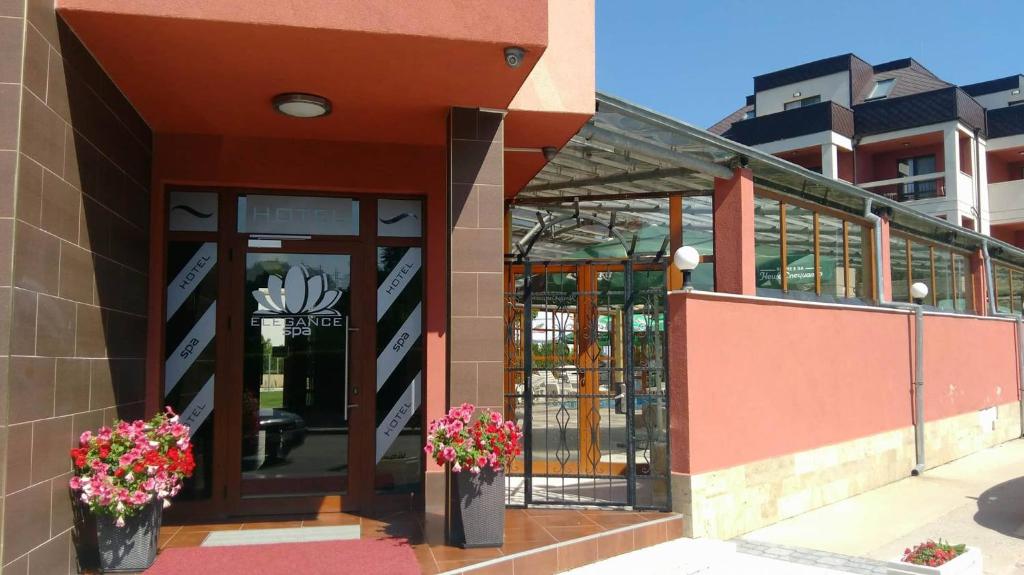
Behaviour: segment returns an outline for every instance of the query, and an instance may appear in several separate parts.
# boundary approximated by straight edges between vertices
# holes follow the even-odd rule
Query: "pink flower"
[[[461,472],[462,468],[459,464],[459,463],[456,462],[452,467],[452,469],[451,469],[453,473],[457,473]]]
[[[74,490],[79,490],[82,486],[81,478],[77,476],[72,476],[69,482],[69,487]]]
[[[446,460],[444,461],[450,462],[454,460],[456,455],[455,449],[449,446],[444,448],[442,452],[442,457]]]
[[[92,432],[87,430],[80,435],[80,445],[87,445],[92,437]]]
[[[429,456],[433,451],[433,445],[431,444],[427,444],[424,448],[425,453]]]
[[[502,423],[502,416],[499,412],[493,411],[490,414],[490,420],[492,424],[499,425]]]

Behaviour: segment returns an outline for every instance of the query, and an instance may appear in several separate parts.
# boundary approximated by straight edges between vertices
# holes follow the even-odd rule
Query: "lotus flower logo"
[[[323,274],[312,275],[304,265],[290,267],[283,281],[280,276],[270,275],[267,282],[266,293],[262,290],[251,291],[253,296],[263,309],[258,310],[256,314],[325,315],[341,315],[333,307],[341,297],[341,291],[333,289],[328,289],[327,276]]]

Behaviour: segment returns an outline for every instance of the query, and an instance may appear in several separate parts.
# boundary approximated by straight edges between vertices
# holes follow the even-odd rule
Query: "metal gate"
[[[515,418],[524,429],[524,453],[508,473],[507,504],[582,505],[669,509],[668,410],[665,325],[666,267],[659,257],[643,259],[540,262],[520,259],[505,263],[505,417]]]

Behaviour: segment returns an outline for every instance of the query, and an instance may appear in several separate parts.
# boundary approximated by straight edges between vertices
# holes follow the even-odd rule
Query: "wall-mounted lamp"
[[[799,97],[803,94],[799,91],[793,93],[793,97]]]
[[[1011,91],[1011,95],[1018,95],[1021,93],[1020,89],[1015,89]]]
[[[690,246],[682,246],[676,250],[673,256],[673,263],[683,274],[683,291],[692,291],[692,287],[689,285],[691,273],[700,263],[700,256],[698,251],[694,248]]]
[[[928,286],[922,282],[916,282],[911,285],[910,292],[912,298],[915,304],[922,305],[929,292]]]

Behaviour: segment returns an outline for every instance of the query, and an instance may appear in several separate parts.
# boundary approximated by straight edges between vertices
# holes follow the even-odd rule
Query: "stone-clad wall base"
[[[925,430],[925,460],[927,468],[938,466],[986,448],[1020,437],[1021,433],[1019,403],[1013,402],[994,407],[996,419],[991,419],[992,410],[972,412],[928,423]]]
[[[870,490],[909,476],[915,462],[914,428],[907,427],[845,442],[696,475],[672,473],[673,510],[682,513],[687,536],[727,539]],[[1020,436],[1019,408],[1017,402],[998,406],[996,420],[983,427],[984,416],[978,411],[927,423],[926,429],[926,463],[932,467]]]

